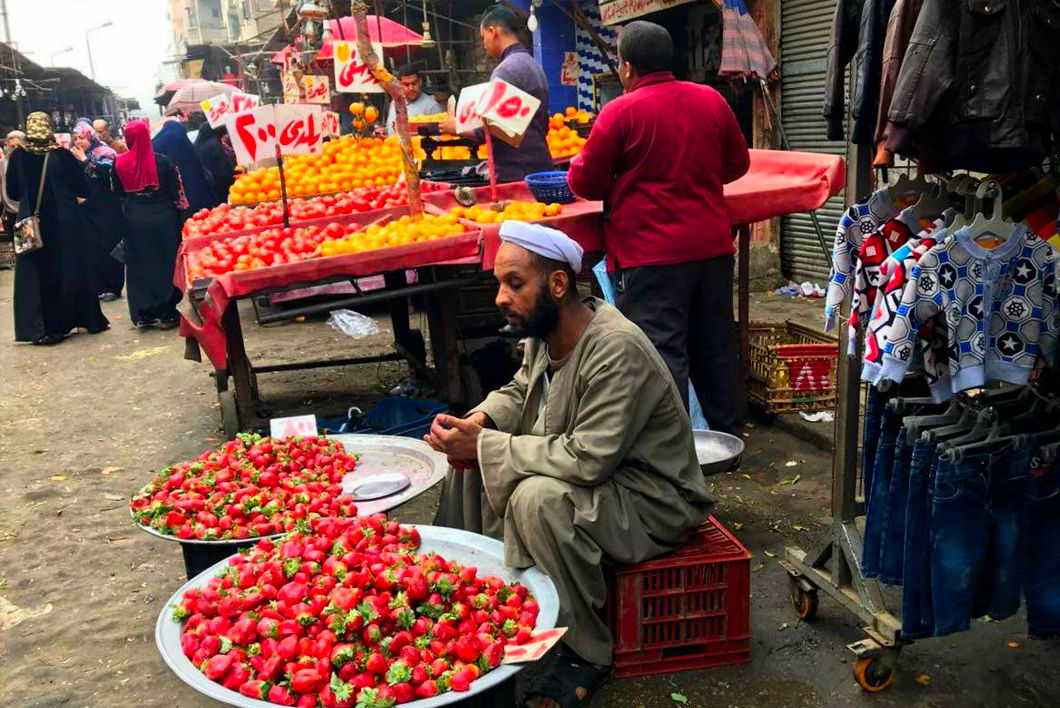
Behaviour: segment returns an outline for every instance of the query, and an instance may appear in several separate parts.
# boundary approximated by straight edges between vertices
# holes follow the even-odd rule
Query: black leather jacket
[[[943,140],[947,146],[946,167],[993,172],[1012,171],[1039,163],[1050,149],[1050,136],[1056,116],[1060,54],[1060,0],[925,0],[907,51],[888,116],[898,129],[891,132],[887,148],[908,154],[913,148],[913,135],[934,123],[946,133],[936,137],[919,135],[921,144]]]
[[[827,122],[827,136],[829,140],[844,140],[846,82],[845,77],[845,69],[858,51],[860,21],[866,0],[838,0],[833,21],[831,42],[827,53],[826,66],[826,80],[823,110],[823,115]]]

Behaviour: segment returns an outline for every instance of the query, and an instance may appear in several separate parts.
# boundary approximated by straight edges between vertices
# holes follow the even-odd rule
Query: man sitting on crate
[[[604,559],[629,565],[665,553],[688,538],[690,531],[705,521],[711,504],[692,443],[689,419],[669,369],[643,332],[613,307],[595,298],[579,299],[575,279],[582,266],[582,248],[562,232],[536,225],[510,221],[503,224],[494,273],[499,285],[496,302],[513,328],[527,338],[523,363],[511,383],[494,392],[464,418],[438,415],[425,439],[453,463],[444,485],[436,523],[504,538],[506,565],[521,568],[537,565],[556,583],[560,601],[559,625],[568,627],[562,649],[527,692],[527,705],[536,708],[579,705],[605,681],[612,659],[612,638],[600,613],[606,598]]]

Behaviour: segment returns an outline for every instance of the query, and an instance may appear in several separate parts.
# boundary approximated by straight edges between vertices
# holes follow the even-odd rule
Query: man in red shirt
[[[582,198],[605,201],[607,266],[616,276],[620,310],[646,333],[668,365],[682,394],[686,396],[690,377],[711,428],[732,433],[741,431],[745,403],[740,372],[732,302],[734,247],[722,186],[747,173],[750,157],[736,118],[723,97],[714,88],[676,80],[672,73],[673,41],[665,27],[638,20],[624,27],[619,39],[619,77],[627,92],[606,105],[600,113],[582,153],[572,161],[568,179],[571,189]]]

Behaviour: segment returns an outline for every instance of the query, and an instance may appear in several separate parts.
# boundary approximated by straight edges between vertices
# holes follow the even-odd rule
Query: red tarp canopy
[[[424,37],[397,22],[384,17],[378,18],[374,15],[367,16],[370,39],[374,42],[381,44],[387,54],[408,46],[418,47],[424,45]],[[357,34],[354,17],[344,17],[337,20],[327,20],[334,40],[355,41]],[[316,56],[316,61],[332,61],[334,56],[332,40],[323,43],[322,47]],[[272,56],[272,63],[282,66],[288,53],[300,49],[292,45],[288,45]]]

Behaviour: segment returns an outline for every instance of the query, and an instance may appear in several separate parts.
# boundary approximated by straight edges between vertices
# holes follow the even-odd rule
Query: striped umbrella
[[[722,9],[723,23],[723,45],[719,75],[726,78],[757,81],[764,80],[775,80],[779,78],[778,65],[747,8],[742,0],[724,0]]]

